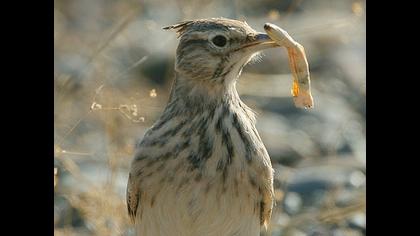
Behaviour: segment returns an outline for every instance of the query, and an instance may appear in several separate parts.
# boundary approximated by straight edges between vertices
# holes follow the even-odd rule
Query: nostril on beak
[[[269,36],[268,35],[263,33],[260,33],[256,35],[255,38],[257,41],[264,41],[271,40]]]

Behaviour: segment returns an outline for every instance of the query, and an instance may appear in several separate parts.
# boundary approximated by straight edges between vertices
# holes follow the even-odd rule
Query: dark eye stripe
[[[184,41],[181,43],[184,45],[201,44],[204,44],[208,42],[207,40],[203,39],[188,39]]]

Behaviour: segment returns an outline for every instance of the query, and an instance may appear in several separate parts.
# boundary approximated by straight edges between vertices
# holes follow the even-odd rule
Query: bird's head
[[[222,18],[214,18],[182,22],[181,23],[163,28],[176,30],[180,41],[176,53],[175,70],[182,79],[192,82],[226,85],[234,83],[234,82],[241,72],[243,67],[261,50],[277,46],[266,34],[257,32],[249,26],[246,22]]]

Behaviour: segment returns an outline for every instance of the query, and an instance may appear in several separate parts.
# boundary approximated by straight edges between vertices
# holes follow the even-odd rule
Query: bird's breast
[[[136,228],[141,235],[259,235],[260,229],[260,208],[264,190],[271,180],[272,176],[272,170],[268,155],[255,127],[247,113],[240,107],[221,106],[212,110],[206,111],[194,117],[175,117],[160,125],[158,120],[156,125],[160,127],[147,135],[140,146],[140,152],[136,170],[140,175],[141,203],[137,215]]]

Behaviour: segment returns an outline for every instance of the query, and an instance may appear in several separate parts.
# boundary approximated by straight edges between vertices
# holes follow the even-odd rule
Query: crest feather
[[[172,25],[164,27],[162,28],[165,30],[176,30],[177,36],[178,37],[179,37],[186,31],[187,27],[191,25],[195,21],[190,20],[189,21],[185,21]]]

